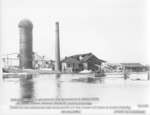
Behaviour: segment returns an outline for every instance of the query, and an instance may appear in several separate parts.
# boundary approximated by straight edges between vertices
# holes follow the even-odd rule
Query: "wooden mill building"
[[[101,64],[105,62],[106,61],[97,58],[94,54],[90,53],[85,53],[87,54],[72,55],[74,56],[65,57],[65,59],[63,59],[61,63],[62,65],[62,71],[69,72],[79,72],[83,70],[99,71],[101,71]]]

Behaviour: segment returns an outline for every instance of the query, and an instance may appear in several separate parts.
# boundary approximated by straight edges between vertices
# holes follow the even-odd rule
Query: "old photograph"
[[[1,70],[0,85],[0,115],[55,115],[111,115],[150,115],[150,61],[149,48],[148,11],[148,0],[1,0],[1,17],[0,55]]]

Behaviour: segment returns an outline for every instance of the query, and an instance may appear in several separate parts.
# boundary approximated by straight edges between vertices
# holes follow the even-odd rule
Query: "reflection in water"
[[[60,74],[56,74],[56,98],[61,98],[61,87]]]
[[[20,81],[21,94],[21,98],[20,96],[22,102],[25,103],[31,102],[34,97],[34,87],[32,75],[27,75],[25,78],[21,78]]]
[[[98,82],[102,84],[104,84],[105,80],[105,78],[99,78]]]
[[[87,78],[83,77],[85,78],[78,78],[70,80],[73,82],[78,82],[91,83],[99,83],[103,84],[105,79],[104,77],[96,77],[98,78],[94,77],[85,77]]]
[[[36,103],[36,99],[55,98],[74,98],[87,97],[89,98],[94,97],[98,97],[101,99],[100,104],[113,105],[117,105],[115,104],[122,105],[120,104],[126,105],[126,103],[137,105],[137,101],[138,103],[139,99],[141,103],[147,103],[147,97],[146,99],[147,92],[150,88],[150,81],[142,80],[137,80],[135,81],[130,79],[124,80],[122,76],[123,75],[109,75],[106,77],[94,78],[90,78],[92,82],[88,81],[86,77],[93,77],[90,75],[63,75],[65,74],[58,75],[60,74],[54,75],[55,74],[48,75],[40,74],[35,77],[30,75],[31,76],[21,76],[21,74],[18,78],[14,77],[16,78],[5,79],[3,84],[2,85],[5,97],[4,102],[8,103],[10,103],[5,101],[12,99],[13,98],[18,98],[18,96],[24,101],[19,103],[20,104],[27,104],[31,105]],[[143,79],[147,79],[147,76],[144,77]],[[135,77],[137,78],[137,74]],[[132,98],[127,98],[130,97]]]

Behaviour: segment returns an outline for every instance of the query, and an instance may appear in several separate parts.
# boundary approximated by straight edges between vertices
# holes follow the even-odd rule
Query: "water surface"
[[[112,76],[110,75],[103,78],[98,79],[90,81],[84,79],[91,76],[89,75],[74,75],[68,74],[58,75],[52,74],[50,75],[36,75],[20,76],[20,78],[7,78],[2,80],[0,86],[3,93],[3,97],[1,99],[2,103],[0,104],[4,107],[7,108],[11,102],[10,100],[14,98],[25,99],[29,100],[41,98],[81,98],[88,97],[90,98],[95,97],[99,98],[99,100],[98,104],[101,105],[130,105],[137,108],[137,104],[147,104],[149,95],[148,92],[150,88],[150,81],[146,80],[146,77],[141,80],[136,80],[130,79],[124,80],[122,76],[121,75],[117,76],[118,75]],[[80,80],[78,79],[82,78],[85,80]]]

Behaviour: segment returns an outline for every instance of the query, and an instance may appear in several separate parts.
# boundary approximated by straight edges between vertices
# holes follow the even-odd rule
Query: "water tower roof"
[[[27,19],[24,19],[20,21],[18,25],[19,27],[26,28],[33,28],[33,25],[31,21]]]

